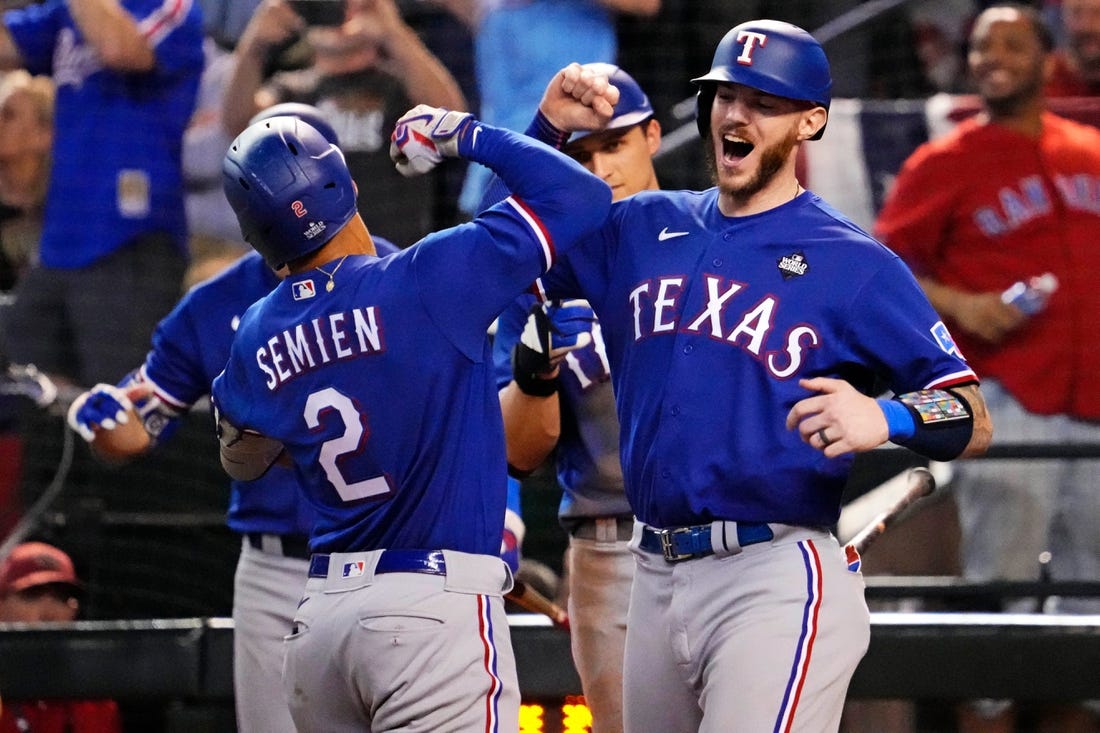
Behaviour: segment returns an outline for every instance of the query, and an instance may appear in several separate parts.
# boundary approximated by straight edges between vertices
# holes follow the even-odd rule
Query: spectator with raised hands
[[[432,217],[436,201],[436,175],[410,179],[397,174],[388,156],[389,136],[399,116],[415,101],[455,111],[466,111],[466,101],[456,80],[404,21],[394,0],[349,0],[329,3],[336,8],[343,7],[343,22],[334,26],[311,24],[286,0],[263,0],[247,26],[234,53],[235,63],[226,88],[223,124],[231,137],[239,133],[255,113],[278,102],[304,102],[317,106],[327,116],[341,139],[341,146],[359,192],[367,225],[383,231],[400,247],[408,246],[436,227]],[[296,40],[304,43],[310,59],[304,68],[266,74],[277,53]]]

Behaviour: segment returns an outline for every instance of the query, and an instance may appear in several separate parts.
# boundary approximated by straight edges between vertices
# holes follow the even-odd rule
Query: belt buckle
[[[671,562],[676,562],[693,558],[696,553],[690,552],[677,554],[674,549],[673,540],[673,535],[689,533],[693,530],[689,527],[679,527],[681,528],[663,529],[657,530],[660,540],[662,549],[662,553],[666,561]]]

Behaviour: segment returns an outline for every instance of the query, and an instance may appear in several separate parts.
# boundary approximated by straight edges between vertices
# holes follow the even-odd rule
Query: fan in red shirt
[[[0,565],[0,623],[37,623],[75,621],[79,612],[79,600],[83,593],[83,584],[77,579],[71,558],[57,547],[41,542],[26,542],[15,547]],[[0,716],[0,733],[123,733],[118,705],[112,700],[60,700],[56,699],[18,700],[5,700]]]

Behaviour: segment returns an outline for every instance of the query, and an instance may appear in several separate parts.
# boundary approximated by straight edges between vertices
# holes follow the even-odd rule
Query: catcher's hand
[[[595,317],[588,303],[582,300],[568,300],[558,305],[538,304],[532,306],[519,340],[513,350],[513,377],[521,391],[532,396],[548,396],[557,390],[556,377],[560,363],[568,352],[587,346],[591,341],[591,330]]]
[[[70,427],[90,443],[94,441],[96,428],[111,430],[129,421],[128,413],[133,409],[133,404],[127,395],[120,388],[109,384],[101,383],[80,395],[72,404],[67,414],[67,420]]]
[[[421,104],[413,108],[399,119],[391,136],[390,155],[400,173],[408,178],[429,172],[446,157],[459,157],[458,145],[460,137],[471,124],[473,117],[469,113],[452,111]]]

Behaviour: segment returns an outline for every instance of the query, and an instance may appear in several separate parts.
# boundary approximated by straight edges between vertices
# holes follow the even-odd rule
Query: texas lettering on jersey
[[[757,358],[762,357],[768,371],[777,378],[789,378],[802,365],[804,349],[818,347],[820,340],[817,330],[809,324],[800,324],[785,333],[782,349],[764,350],[767,338],[773,327],[779,300],[770,294],[746,309],[729,307],[737,294],[746,284],[726,280],[712,275],[703,275],[707,297],[706,306],[697,313],[684,313],[681,299],[685,291],[685,278],[681,276],[663,277],[642,282],[630,292],[629,297],[634,312],[634,340],[638,341],[655,335],[681,333],[700,334],[741,347]]]
[[[270,392],[275,392],[294,377],[330,363],[385,352],[385,346],[379,313],[375,305],[330,314],[297,324],[273,335],[256,352],[256,363],[267,376],[265,384]]]

